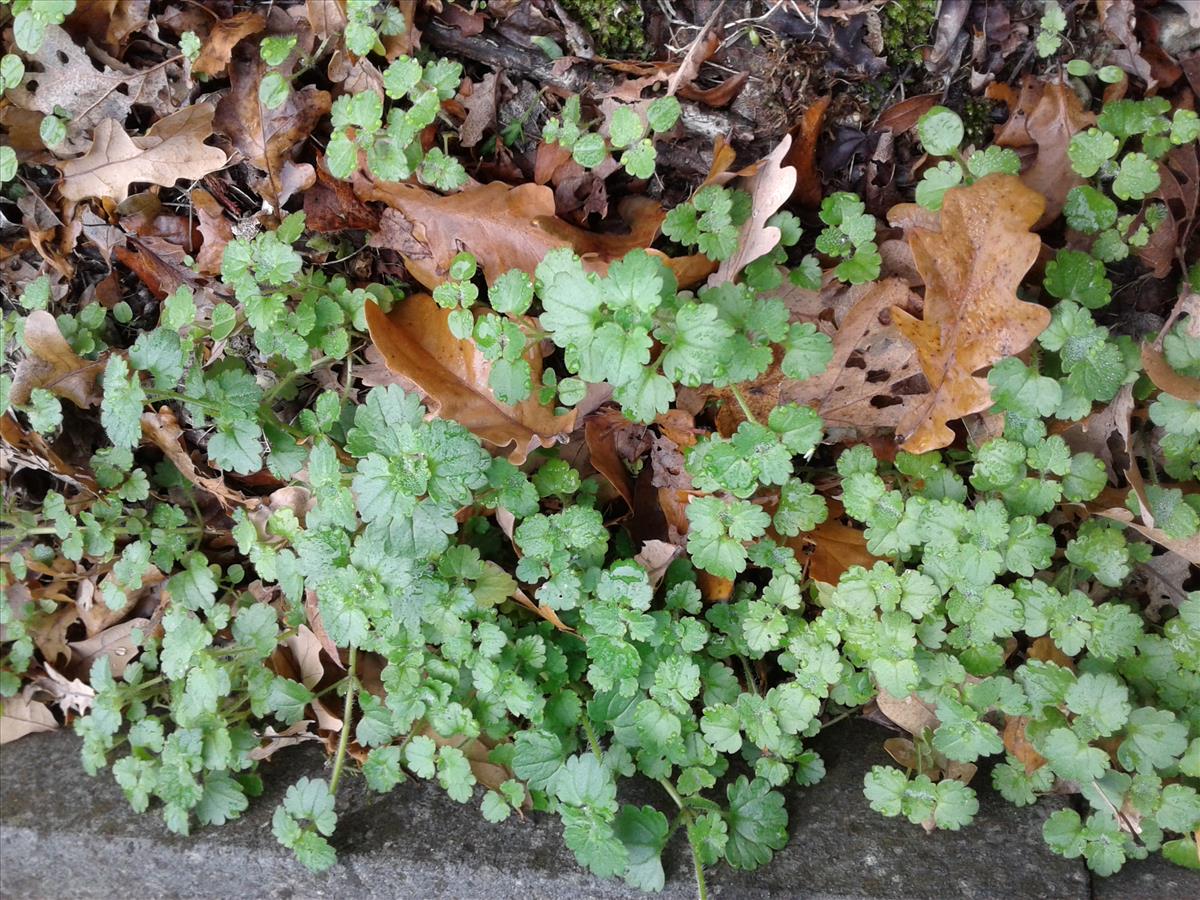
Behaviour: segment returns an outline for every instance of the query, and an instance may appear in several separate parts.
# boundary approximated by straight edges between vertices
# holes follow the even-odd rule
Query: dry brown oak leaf
[[[534,396],[513,407],[499,402],[488,386],[489,366],[472,342],[456,339],[448,328],[448,311],[437,306],[427,294],[417,294],[401,302],[387,316],[370,300],[365,305],[366,322],[373,342],[382,353],[389,370],[416,385],[427,396],[432,413],[459,423],[484,441],[499,448],[508,448],[508,460],[520,465],[534,448],[552,446],[575,427],[575,412],[556,417],[553,407],[539,404]],[[535,385],[540,383],[540,357],[529,358]]]
[[[1002,358],[1022,352],[1050,324],[1050,310],[1018,299],[1016,289],[1037,257],[1041,240],[1029,230],[1042,214],[1045,200],[1013,175],[992,174],[969,186],[947,191],[937,231],[913,223],[925,217],[911,214],[911,204],[901,204],[888,213],[890,223],[902,222],[925,288],[923,320],[896,306],[891,310],[896,327],[915,347],[922,370],[931,390],[896,423],[904,451],[922,453],[948,446],[955,437],[947,422],[987,409],[991,404],[988,382],[977,374]]]
[[[224,152],[203,142],[212,134],[213,107],[198,103],[156,122],[144,136],[130,137],[116,120],[106,119],[96,127],[91,147],[83,156],[58,164],[63,174],[62,195],[67,201],[79,201],[90,197],[107,198],[119,203],[127,198],[131,183],[151,183],[171,187],[180,179],[197,180],[223,167],[227,160]]]
[[[594,234],[575,227],[555,217],[554,191],[548,186],[528,183],[513,187],[496,181],[444,196],[416,185],[373,181],[361,175],[354,176],[354,191],[363,201],[381,201],[388,205],[370,245],[390,248],[400,253],[410,274],[430,291],[447,279],[450,262],[463,249],[476,257],[489,285],[504,272],[517,267],[531,274],[548,251],[568,246],[583,258],[586,268],[600,271],[633,248],[648,247],[656,236],[663,214],[657,203],[640,204],[638,213],[631,217],[632,231],[624,235]]]
[[[27,403],[33,389],[44,388],[82,408],[96,406],[102,398],[97,386],[97,379],[104,369],[101,363],[83,359],[75,353],[63,335],[54,317],[46,311],[33,311],[26,319],[24,326],[24,342],[30,354],[17,364],[10,397],[12,405],[19,406]]]
[[[743,268],[752,261],[769,252],[779,243],[781,233],[779,228],[766,223],[791,197],[797,184],[797,169],[785,163],[792,143],[792,135],[785,135],[776,148],[760,162],[755,172],[743,182],[742,188],[750,194],[752,201],[752,214],[741,227],[737,248],[731,256],[722,262],[718,270],[709,278],[708,285],[713,286],[733,281]]]

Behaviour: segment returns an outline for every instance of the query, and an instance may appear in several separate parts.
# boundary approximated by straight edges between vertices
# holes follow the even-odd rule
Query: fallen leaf
[[[37,310],[27,315],[24,325],[24,343],[30,353],[17,364],[11,391],[11,403],[16,406],[26,404],[33,388],[44,388],[82,408],[96,406],[102,398],[96,382],[103,370],[102,362],[85,360],[77,355],[63,336],[55,318],[47,311]]]
[[[222,478],[206,476],[199,472],[183,444],[183,434],[173,410],[165,405],[156,412],[144,412],[141,417],[142,435],[159,448],[185,479],[213,496],[227,511],[235,506],[253,508],[262,502],[256,498],[249,498],[238,491],[228,487]]]
[[[252,760],[261,761],[269,758],[281,749],[311,741],[320,741],[320,737],[308,730],[310,725],[314,724],[312,720],[305,719],[295,723],[282,732],[278,732],[273,726],[267,725],[260,739],[263,743],[249,752],[248,758]]]
[[[576,630],[564,624],[551,607],[536,603],[527,596],[521,589],[514,591],[513,599],[519,604],[549,622],[558,630],[562,632],[577,635]]]
[[[784,544],[791,548],[801,562],[807,564],[807,574],[812,580],[836,586],[847,569],[856,565],[869,569],[879,559],[867,550],[864,531],[844,524],[832,516],[813,530],[784,540]]]
[[[206,275],[215,275],[220,273],[225,247],[234,237],[232,225],[225,217],[221,206],[211,194],[202,189],[193,190],[190,196],[197,217],[199,230],[202,236],[202,244],[196,256],[196,264],[199,271]]]
[[[1111,50],[1111,59],[1125,71],[1142,79],[1146,84],[1147,91],[1151,91],[1157,85],[1151,65],[1141,54],[1141,44],[1134,34],[1135,19],[1137,8],[1132,0],[1106,0],[1100,11],[1101,23],[1105,31],[1123,46],[1119,49]]]
[[[515,267],[532,274],[546,253],[558,247],[570,247],[584,259],[588,269],[603,271],[609,262],[637,247],[647,247],[654,240],[663,214],[657,203],[643,199],[626,205],[635,229],[626,235],[594,234],[570,225],[555,216],[554,192],[549,186],[527,183],[514,187],[493,181],[446,197],[416,185],[377,182],[356,174],[353,188],[361,200],[385,202],[389,208],[382,214],[379,232],[371,237],[370,245],[390,248],[401,254],[412,277],[431,290],[446,280],[450,262],[463,249],[474,254],[488,284],[507,271]]]
[[[670,564],[681,553],[681,548],[672,543],[658,540],[647,540],[634,558],[646,571],[652,588],[656,588],[661,582]]]
[[[132,634],[133,630],[144,630],[152,623],[149,618],[138,617],[110,627],[94,637],[83,641],[71,642],[69,645],[74,654],[69,669],[69,674],[76,675],[89,672],[95,660],[102,657],[108,657],[110,671],[114,678],[120,678],[126,667],[138,653],[138,648],[133,644]]]
[[[60,726],[48,706],[44,703],[30,699],[33,686],[27,686],[25,690],[16,696],[0,699],[0,745],[9,743],[29,734],[53,731]]]
[[[762,160],[758,170],[741,185],[751,196],[752,214],[742,226],[738,239],[738,246],[732,256],[722,262],[716,272],[709,278],[708,285],[713,286],[733,281],[746,265],[771,250],[778,244],[781,234],[779,228],[765,224],[793,194],[797,178],[796,169],[784,163],[792,143],[791,135],[785,135],[775,149]]]
[[[1177,372],[1170,366],[1162,352],[1148,343],[1143,343],[1141,350],[1141,358],[1144,370],[1156,387],[1168,394],[1192,403],[1200,403],[1200,379],[1192,378]]]
[[[942,100],[942,94],[938,92],[913,96],[893,104],[882,112],[876,122],[876,128],[889,130],[898,135],[911,130],[923,114]]]
[[[266,66],[257,53],[239,47],[229,68],[230,90],[216,106],[215,127],[229,138],[235,148],[249,164],[266,175],[255,186],[277,210],[286,194],[284,169],[331,107],[331,95],[310,85],[289,91],[287,100],[272,111],[261,104],[257,93]]]
[[[825,114],[831,101],[831,96],[827,95],[816,100],[806,109],[800,121],[792,130],[793,143],[787,153],[785,163],[796,170],[796,182],[793,195],[801,205],[813,209],[819,207],[823,196],[822,176],[816,164],[817,145],[822,130]]]
[[[1042,636],[1035,640],[1027,652],[1027,658],[1035,660],[1052,662],[1064,668],[1074,671],[1074,660],[1065,654],[1061,650],[1049,636]]]
[[[715,86],[705,89],[698,88],[693,85],[685,85],[678,90],[678,97],[714,108],[724,108],[734,101],[748,82],[750,73],[746,69],[731,76]]]
[[[933,706],[922,701],[914,694],[901,699],[895,697],[884,690],[880,689],[875,701],[880,710],[894,723],[916,737],[920,737],[927,729],[936,729],[940,724]]]
[[[471,341],[460,341],[450,333],[448,322],[449,311],[438,307],[427,294],[418,294],[403,301],[387,316],[371,301],[365,302],[366,319],[372,340],[381,351],[389,369],[416,384],[429,400],[432,413],[458,422],[486,442],[500,448],[508,448],[508,458],[515,464],[521,464],[533,448],[553,446],[575,427],[575,411],[556,417],[553,407],[540,404],[534,395],[514,407],[499,402],[487,385],[488,365]],[[540,357],[530,360],[535,386],[540,383]]]
[[[86,713],[95,699],[94,689],[77,678],[69,679],[48,663],[42,663],[47,675],[34,679],[33,684],[44,693],[50,694],[55,704],[65,713],[73,711],[81,715]]]
[[[591,463],[599,473],[605,477],[627,503],[629,509],[633,509],[633,484],[629,472],[617,446],[617,433],[627,431],[631,426],[639,428],[644,434],[645,426],[635,426],[617,409],[607,409],[587,418],[584,424],[584,433]]]
[[[214,76],[223,74],[231,60],[235,46],[245,38],[260,33],[266,26],[266,17],[254,12],[242,12],[225,19],[216,21],[202,44],[200,54],[192,64],[192,71],[198,74]]]
[[[721,43],[720,37],[714,32],[714,27],[725,3],[720,2],[688,46],[684,56],[677,68],[667,79],[667,96],[675,95],[684,85],[690,85],[696,78],[703,63],[711,57]]]
[[[995,144],[1016,149],[1036,145],[1037,151],[1033,164],[1022,172],[1021,180],[1045,198],[1046,206],[1034,229],[1044,227],[1058,218],[1070,190],[1084,183],[1084,179],[1075,173],[1067,153],[1073,135],[1093,125],[1096,117],[1085,110],[1078,96],[1069,85],[1052,82],[1042,82],[1032,76],[1026,76],[1019,96],[1008,120],[996,136]]]
[[[948,446],[955,437],[947,422],[987,409],[992,403],[986,379],[975,374],[998,360],[1024,350],[1050,324],[1050,313],[1045,307],[1019,300],[1015,290],[1037,257],[1041,242],[1029,229],[1038,220],[1044,205],[1042,198],[1012,175],[992,174],[967,187],[947,191],[940,217],[940,231],[917,227],[905,228],[915,263],[926,284],[923,319],[916,318],[898,306],[891,309],[896,326],[914,346],[931,391],[909,409],[896,426],[906,452],[920,453]],[[889,222],[895,214],[903,218],[902,208],[889,212]]]
[[[131,183],[150,183],[171,187],[180,179],[197,180],[223,167],[227,161],[224,152],[203,142],[212,134],[213,107],[197,103],[156,122],[143,137],[130,137],[116,119],[105,119],[96,127],[92,144],[84,155],[58,164],[63,174],[62,195],[66,200],[77,201],[90,197],[109,199],[119,203],[127,197]]]
[[[459,141],[462,146],[468,148],[474,147],[482,140],[484,132],[496,127],[497,97],[497,74],[490,73],[473,85],[470,95],[464,97],[460,95],[462,105],[466,111],[466,117],[460,128]]]
[[[1135,530],[1153,542],[1184,558],[1193,565],[1200,566],[1200,532],[1185,540],[1171,537],[1158,528],[1140,521],[1125,507],[1115,507],[1096,511],[1098,515],[1122,523]]]
[[[1002,737],[1005,748],[1009,754],[1016,758],[1024,767],[1027,775],[1031,775],[1046,763],[1045,758],[1040,755],[1026,736],[1026,728],[1029,718],[1025,716],[1006,716]]]
[[[197,288],[201,281],[194,272],[182,265],[182,252],[180,248],[160,239],[131,237],[128,238],[128,246],[116,247],[113,252],[118,261],[134,272],[155,298],[161,300],[173,293],[183,284]]]
[[[902,419],[923,401],[928,388],[912,343],[895,327],[894,307],[916,308],[915,297],[903,280],[887,278],[872,283],[848,287],[832,281],[819,293],[810,292],[807,299],[798,298],[794,293],[780,296],[794,308],[802,303],[802,320],[813,321],[832,338],[833,354],[830,363],[822,374],[803,381],[784,381],[779,401],[810,405],[820,412],[831,438],[839,440],[861,440],[893,433]]]
[[[349,230],[375,231],[379,226],[379,216],[376,211],[358,198],[350,184],[329,174],[325,165],[321,161],[316,167],[316,183],[304,193],[303,201],[307,230],[319,233],[327,233]]]

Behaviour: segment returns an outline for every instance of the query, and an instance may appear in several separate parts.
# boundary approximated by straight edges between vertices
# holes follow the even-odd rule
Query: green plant
[[[586,169],[595,169],[608,159],[612,151],[621,150],[620,163],[627,173],[636,178],[648,178],[653,175],[657,153],[653,140],[647,133],[660,134],[670,131],[679,119],[682,109],[677,99],[672,96],[661,97],[647,104],[643,112],[627,105],[616,108],[608,127],[608,138],[590,130],[581,122],[580,98],[573,94],[564,105],[560,117],[551,117],[543,128],[542,137],[548,143],[555,143],[570,151],[575,162]]]
[[[934,106],[918,120],[918,134],[925,149],[932,157],[951,157],[926,170],[916,188],[916,202],[929,210],[939,210],[946,191],[960,184],[969,184],[992,173],[1017,174],[1020,170],[1020,159],[1012,149],[993,146],[972,152],[969,158],[964,158],[960,150],[965,133],[963,121],[956,113],[944,107]]]
[[[12,23],[14,40],[19,48],[26,53],[35,53],[40,49],[45,37],[46,26],[59,25],[75,10],[76,4],[75,0],[3,0],[3,5],[8,7],[13,17]]]

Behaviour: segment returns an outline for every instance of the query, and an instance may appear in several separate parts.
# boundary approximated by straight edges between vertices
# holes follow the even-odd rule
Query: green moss
[[[641,4],[630,0],[562,0],[562,6],[592,37],[597,52],[608,57],[641,57],[645,55],[646,45]]]
[[[921,63],[923,59],[921,48],[930,44],[936,16],[937,0],[895,0],[880,10],[884,48],[888,59],[894,66],[909,63]]]
[[[961,116],[963,120],[966,142],[980,146],[990,142],[993,131],[993,122],[991,116],[994,104],[990,99],[969,97],[964,100]]]

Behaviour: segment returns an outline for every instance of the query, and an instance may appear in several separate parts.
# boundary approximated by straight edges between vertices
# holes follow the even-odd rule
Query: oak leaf
[[[896,305],[891,311],[897,328],[914,346],[931,391],[908,409],[896,426],[906,452],[920,453],[948,446],[955,437],[947,422],[987,409],[991,404],[988,382],[976,373],[1002,358],[1022,352],[1051,322],[1048,308],[1019,300],[1015,290],[1038,256],[1041,240],[1029,230],[1043,212],[1044,200],[1014,176],[994,173],[967,187],[951,189],[945,196],[938,231],[915,226],[905,228],[917,269],[926,284],[923,319],[918,319]],[[904,204],[889,212],[889,221],[904,219]]]
[[[315,178],[315,172],[309,164],[296,165],[292,160],[318,123],[329,113],[332,103],[331,95],[310,85],[289,92],[286,101],[272,111],[259,101],[258,90],[266,67],[255,49],[247,45],[238,49],[229,68],[230,90],[216,107],[215,127],[226,135],[248,163],[266,175],[254,187],[277,208],[299,187]]]
[[[101,400],[96,380],[104,369],[101,363],[80,358],[69,345],[53,316],[46,311],[36,310],[27,317],[24,324],[24,342],[30,354],[18,363],[11,391],[11,404],[18,406],[25,404],[34,388],[44,388],[82,408],[94,406]]]
[[[795,537],[784,539],[783,543],[792,549],[798,560],[807,564],[808,577],[815,581],[835,586],[847,569],[856,565],[870,569],[878,559],[867,550],[865,536],[862,530],[844,524],[832,516],[812,531],[802,533]]]
[[[1072,136],[1095,124],[1095,116],[1085,110],[1077,94],[1068,85],[1042,82],[1031,76],[1027,76],[1007,122],[997,135],[995,143],[999,146],[1020,149],[1036,144],[1037,150],[1035,161],[1021,175],[1022,181],[1045,198],[1046,206],[1035,228],[1043,227],[1059,217],[1070,189],[1084,183],[1084,179],[1075,173],[1067,152]]]
[[[813,322],[832,339],[833,355],[827,368],[819,375],[803,381],[784,380],[779,401],[808,404],[820,412],[831,438],[838,440],[860,440],[894,432],[900,419],[921,401],[927,388],[912,344],[897,330],[890,312],[895,306],[916,308],[915,297],[904,282],[894,277],[853,287],[830,281],[820,292],[802,292],[794,289],[779,296],[791,307],[793,319]]]
[[[366,320],[372,340],[381,352],[389,370],[416,385],[427,396],[432,413],[456,421],[490,445],[508,449],[508,458],[515,464],[523,463],[531,449],[553,446],[575,427],[575,411],[557,417],[552,406],[541,405],[534,395],[514,407],[498,402],[488,385],[489,366],[472,341],[455,339],[448,327],[448,311],[437,306],[428,295],[420,294],[405,299],[387,316],[370,300],[365,305]],[[541,361],[536,351],[528,356],[535,386],[540,383]]]
[[[662,219],[661,207],[652,202],[632,204],[633,212],[625,216],[634,226],[627,235],[593,234],[556,218],[554,192],[549,186],[528,183],[513,187],[498,181],[476,186],[446,197],[416,185],[374,181],[360,174],[354,180],[355,193],[364,201],[383,201],[389,208],[382,214],[379,231],[371,240],[372,246],[388,247],[400,253],[412,277],[431,290],[446,279],[451,260],[464,249],[475,256],[489,284],[506,271],[517,268],[532,274],[543,257],[552,249],[569,247],[582,257],[587,268],[603,272],[609,262],[638,247],[648,247],[654,239]]]
[[[797,184],[797,173],[795,167],[785,164],[792,142],[791,135],[785,135],[775,149],[763,159],[754,174],[747,178],[742,186],[751,196],[752,213],[741,228],[736,251],[723,262],[709,280],[709,285],[717,285],[733,281],[746,265],[772,250],[779,242],[781,235],[779,228],[765,224],[791,197]]]
[[[217,21],[213,26],[203,44],[199,55],[191,66],[194,73],[211,76],[223,74],[231,60],[235,46],[245,38],[260,33],[267,25],[266,19],[262,14],[251,12],[243,12],[229,18]]]
[[[77,201],[90,197],[110,199],[118,203],[126,199],[131,183],[151,183],[171,187],[180,179],[197,180],[223,167],[226,162],[225,152],[203,143],[212,133],[213,107],[197,103],[159,121],[143,136],[131,137],[115,119],[105,119],[96,127],[92,144],[84,155],[58,164],[63,174],[62,195],[67,201]]]
[[[222,478],[206,476],[200,473],[183,444],[183,432],[173,411],[165,405],[157,412],[144,412],[141,417],[142,435],[158,447],[186,480],[210,494],[227,510],[233,507],[245,507],[253,509],[262,503],[258,498],[249,498],[237,491],[228,487]]]

